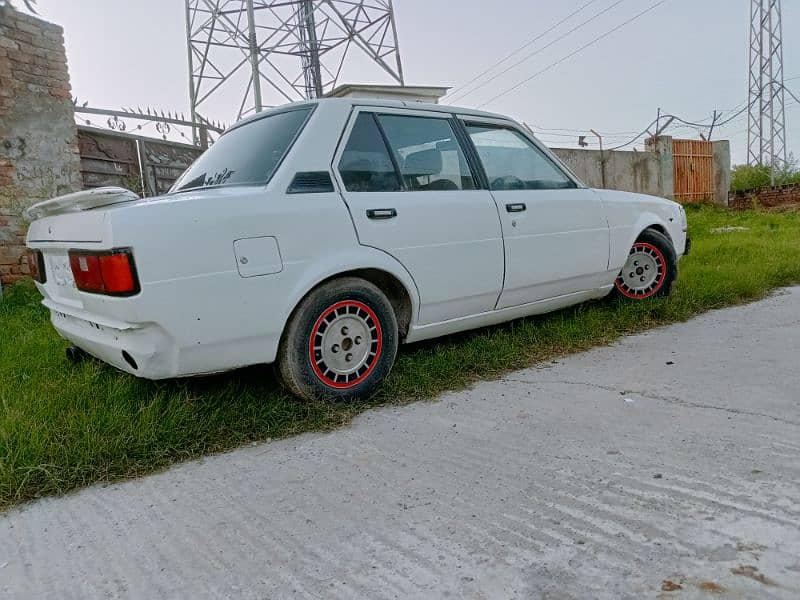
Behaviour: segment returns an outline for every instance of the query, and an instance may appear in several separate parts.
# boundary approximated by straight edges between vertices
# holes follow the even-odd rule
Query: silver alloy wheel
[[[324,364],[337,375],[345,376],[357,371],[362,367],[369,357],[372,337],[369,325],[366,320],[357,314],[345,314],[336,317],[326,328],[319,346]]]
[[[659,250],[650,244],[642,243],[637,243],[633,247],[623,268],[617,280],[617,286],[624,293],[632,297],[647,297],[656,291],[663,281],[665,270],[663,255]]]

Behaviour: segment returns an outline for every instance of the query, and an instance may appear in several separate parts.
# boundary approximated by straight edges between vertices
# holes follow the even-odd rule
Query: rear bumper
[[[45,299],[44,304],[51,310],[51,322],[60,335],[89,354],[122,370],[137,376],[152,379],[172,378],[178,375],[178,348],[167,333],[157,324],[135,324],[105,320],[101,322],[77,310],[65,307]]]

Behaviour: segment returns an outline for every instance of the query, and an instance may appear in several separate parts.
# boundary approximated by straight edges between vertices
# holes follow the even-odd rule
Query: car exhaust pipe
[[[88,356],[86,352],[80,348],[76,346],[71,346],[66,349],[66,357],[69,362],[73,364],[79,363],[86,359]]]

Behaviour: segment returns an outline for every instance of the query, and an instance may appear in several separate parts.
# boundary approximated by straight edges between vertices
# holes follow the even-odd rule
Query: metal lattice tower
[[[752,165],[770,165],[773,171],[786,165],[785,125],[781,9],[780,0],[751,0],[750,50],[749,69],[748,163]]]
[[[204,121],[203,111],[211,98],[224,96],[226,105],[235,101],[238,105],[237,118],[271,105],[320,96],[334,87],[347,59],[357,60],[356,54],[385,72],[396,83],[404,82],[391,0],[186,0],[186,26],[190,80],[190,105],[193,119]]]

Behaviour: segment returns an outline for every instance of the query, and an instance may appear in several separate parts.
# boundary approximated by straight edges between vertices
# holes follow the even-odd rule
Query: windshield
[[[221,136],[217,142],[197,159],[179,178],[169,192],[175,192],[205,187],[227,185],[264,184],[269,180],[301,129],[313,107],[304,107],[298,109],[274,114],[233,129]]]

